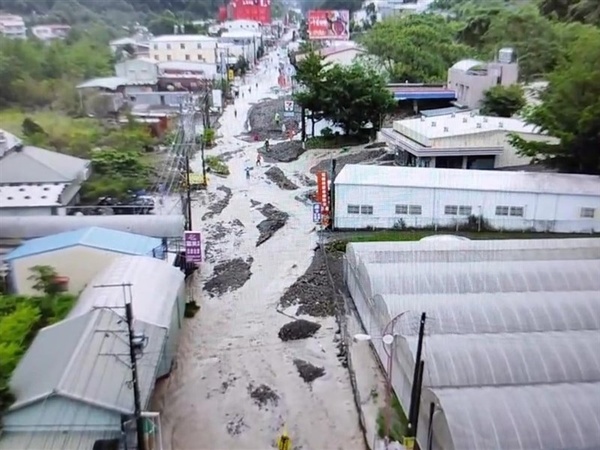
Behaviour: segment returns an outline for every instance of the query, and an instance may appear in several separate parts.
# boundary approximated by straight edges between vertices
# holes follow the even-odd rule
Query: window
[[[409,205],[409,214],[412,215],[421,215],[422,213],[422,207],[419,205]]]
[[[373,206],[371,205],[361,205],[360,212],[365,215],[373,215]]]
[[[197,44],[197,49],[201,49],[202,48],[202,44],[200,43]]]
[[[582,207],[580,211],[580,217],[583,218],[594,218],[595,216],[595,208],[583,207]]]
[[[155,54],[154,59],[158,61],[159,60],[159,56],[157,54],[156,56]]]
[[[509,214],[509,207],[507,206],[497,206],[496,208],[495,215],[498,216],[508,216]]]
[[[395,214],[404,215],[408,214],[408,205],[396,205],[395,208]]]
[[[360,212],[360,206],[358,205],[348,205],[347,208],[347,213],[350,214],[359,214]]]
[[[186,50],[185,49],[185,44],[183,43],[180,44],[180,49]]]
[[[198,54],[197,57],[198,60],[203,61],[204,61],[204,59],[202,55],[200,54]]]
[[[167,60],[170,61],[171,61],[172,58],[171,55],[167,55]]]
[[[166,47],[169,51],[171,48],[171,44],[166,44]]]
[[[458,213],[458,206],[454,205],[446,205],[444,210],[444,214],[447,215],[457,215]]]
[[[187,55],[186,53],[185,58],[188,62],[190,59],[190,55]]]
[[[471,216],[472,212],[472,207],[470,206],[466,206],[462,205],[464,206],[459,206],[459,215],[464,216]]]
[[[525,216],[524,215],[524,208],[522,207],[510,207],[510,216],[521,217]]]

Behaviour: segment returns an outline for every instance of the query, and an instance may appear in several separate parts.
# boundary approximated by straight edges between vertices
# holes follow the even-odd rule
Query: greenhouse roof
[[[523,450],[555,450],[559,449],[578,450],[596,450],[600,441],[600,383],[578,383],[576,384],[545,384],[534,386],[472,388],[464,389],[439,389],[427,390],[423,395],[425,401],[435,403],[441,414],[434,415],[434,428],[439,429],[440,425],[445,425],[450,433],[452,442],[443,448],[450,449]]]

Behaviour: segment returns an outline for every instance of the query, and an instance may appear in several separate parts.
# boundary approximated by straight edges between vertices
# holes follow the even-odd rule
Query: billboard
[[[202,260],[201,233],[198,231],[185,231],[184,236],[184,245],[186,260],[186,262],[200,263]]]
[[[349,40],[350,16],[348,10],[311,10],[308,14],[308,29],[309,39],[314,40]]]
[[[270,24],[272,20],[271,15],[271,0],[232,0],[230,4],[232,12],[231,20],[246,20],[255,21],[263,24]]]

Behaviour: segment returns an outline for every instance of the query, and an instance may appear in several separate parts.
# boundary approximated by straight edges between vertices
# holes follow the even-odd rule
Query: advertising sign
[[[191,262],[198,263],[202,262],[201,234],[199,231],[184,231],[184,245],[186,258],[186,262]]]
[[[271,0],[231,0],[232,18],[234,20],[248,20],[260,22],[262,24],[269,24],[272,22],[271,13]]]
[[[349,40],[350,17],[348,10],[311,10],[308,14],[308,29],[309,39],[314,40]]]
[[[235,78],[235,74],[233,69],[229,69],[227,73],[228,81],[233,81]]]
[[[317,200],[321,206],[324,211],[327,207],[329,202],[328,181],[328,173],[325,171],[318,171],[317,174]]]
[[[321,213],[321,204],[317,203],[315,203],[311,206],[313,206],[313,222],[316,223],[320,223],[322,218]]]
[[[287,117],[294,117],[294,101],[284,101],[284,116]]]

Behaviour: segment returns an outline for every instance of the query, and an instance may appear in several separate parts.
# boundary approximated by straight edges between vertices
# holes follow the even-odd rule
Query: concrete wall
[[[115,70],[116,76],[126,78],[131,81],[136,82],[143,82],[151,84],[155,84],[158,79],[158,67],[156,63],[138,59],[131,59],[115,64]]]
[[[487,69],[487,74],[471,74],[460,69],[452,68],[448,70],[448,88],[455,90],[457,97],[457,102],[470,108],[478,108],[481,104],[484,92],[494,86],[499,85],[508,86],[517,83],[518,79],[518,64],[513,64],[490,63],[486,65]]]
[[[402,226],[418,228],[441,227],[463,228],[469,216],[480,216],[494,229],[549,231],[567,233],[575,233],[600,232],[600,193],[596,196],[584,196],[486,191],[447,189],[432,189],[401,187],[336,185],[335,226],[340,229],[391,228]],[[497,206],[523,208],[523,217],[510,214],[506,216],[496,215]],[[396,205],[413,205],[421,207],[421,214],[396,214]],[[364,205],[373,207],[373,214],[348,214],[348,205]],[[470,208],[470,213],[448,215],[445,211],[446,206]],[[592,219],[581,218],[581,208],[596,208],[596,216]]]
[[[32,286],[34,282],[28,279],[32,274],[30,268],[39,265],[47,265],[53,267],[59,275],[69,277],[68,292],[78,295],[91,279],[99,272],[105,268],[116,258],[123,254],[81,246],[76,246],[16,259],[10,262],[11,280],[17,293],[23,295],[32,295],[37,293]]]

